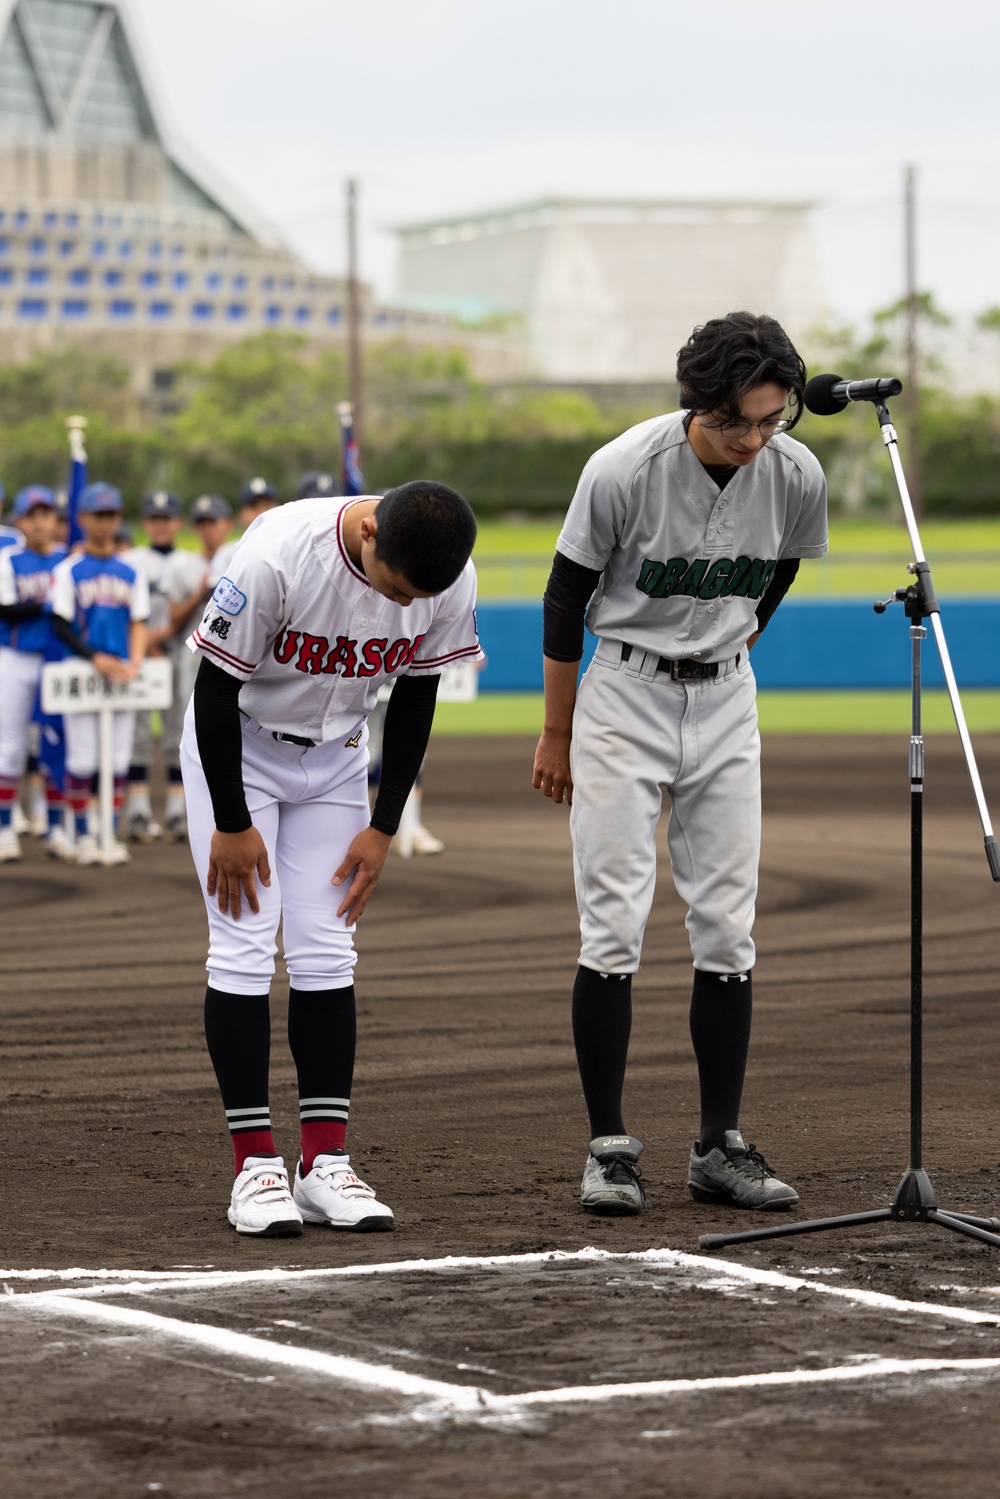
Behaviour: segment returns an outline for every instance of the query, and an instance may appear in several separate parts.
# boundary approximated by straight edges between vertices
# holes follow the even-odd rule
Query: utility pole
[[[357,220],[357,182],[352,179],[346,184],[347,202],[346,224],[347,228],[347,312],[349,398],[353,409],[353,421],[355,437],[359,442],[363,431],[363,382],[360,289],[358,277]]]
[[[917,318],[918,302],[916,267],[916,174],[914,166],[907,166],[904,173],[905,267],[906,301],[906,375],[904,391],[904,405],[907,441],[907,482],[914,513],[919,518],[922,513],[921,469],[919,451],[919,363]]]

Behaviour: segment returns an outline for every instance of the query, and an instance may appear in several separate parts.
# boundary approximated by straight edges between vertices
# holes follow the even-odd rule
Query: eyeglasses
[[[771,419],[758,423],[743,421],[730,421],[718,423],[702,423],[718,431],[728,438],[742,438],[755,428],[759,431],[762,440],[767,441],[776,434],[786,431],[790,425],[790,419]]]

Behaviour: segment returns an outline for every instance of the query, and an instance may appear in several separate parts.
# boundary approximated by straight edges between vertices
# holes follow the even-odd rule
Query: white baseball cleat
[[[47,857],[66,862],[73,862],[75,855],[73,846],[69,839],[63,826],[57,824],[49,832],[44,841]]]
[[[0,863],[19,861],[22,857],[22,851],[16,828],[12,824],[0,829]]]
[[[236,1176],[227,1217],[238,1233],[260,1237],[290,1237],[302,1234],[302,1217],[289,1189],[287,1173],[281,1156],[271,1157],[247,1157],[243,1170]]]
[[[131,854],[127,846],[117,838],[113,838],[106,853],[102,855],[102,862],[107,866],[126,864],[131,861]]]
[[[445,847],[444,843],[422,824],[417,824],[412,833],[412,850],[415,855],[431,855],[443,852]]]
[[[349,1155],[324,1154],[316,1157],[310,1172],[302,1176],[300,1159],[296,1172],[292,1194],[305,1222],[329,1225],[333,1229],[361,1232],[386,1231],[393,1229],[394,1221],[391,1209],[377,1201],[374,1190],[356,1176],[351,1168]]]
[[[77,865],[96,865],[102,862],[101,852],[98,839],[95,834],[87,833],[77,838],[75,846],[74,858]]]

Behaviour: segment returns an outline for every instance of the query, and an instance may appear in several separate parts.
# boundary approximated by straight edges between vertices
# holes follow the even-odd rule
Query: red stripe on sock
[[[260,1130],[243,1132],[232,1135],[235,1163],[235,1175],[240,1174],[248,1157],[274,1155],[278,1154],[271,1130]]]
[[[312,1168],[315,1157],[320,1154],[342,1151],[346,1149],[347,1124],[330,1121],[317,1121],[301,1124],[301,1149],[303,1174],[307,1174]]]

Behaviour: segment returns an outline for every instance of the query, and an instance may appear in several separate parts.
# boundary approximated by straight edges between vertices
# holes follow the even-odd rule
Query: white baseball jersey
[[[416,672],[436,674],[455,661],[481,659],[475,619],[476,576],[470,561],[454,585],[436,597],[413,600],[405,609],[376,592],[348,556],[342,535],[346,509],[368,496],[336,503],[325,497],[288,505],[259,516],[241,540],[187,646],[246,684],[240,692],[240,707],[266,728],[325,742],[354,727],[374,704],[379,687],[389,678]]]
[[[769,585],[778,559],[819,557],[827,551],[826,482],[818,461],[804,446],[784,433],[774,436],[747,467],[738,469],[722,491],[706,472],[687,439],[682,411],[638,424],[594,454],[585,467],[556,545],[559,552],[586,568],[603,571],[586,616],[590,632],[670,658],[690,657],[708,662],[727,660],[741,650],[756,627],[755,605]]]
[[[175,548],[165,553],[149,546],[136,546],[122,553],[123,560],[145,575],[149,588],[150,602],[149,629],[161,630],[170,624],[168,600],[170,580],[180,554]]]

